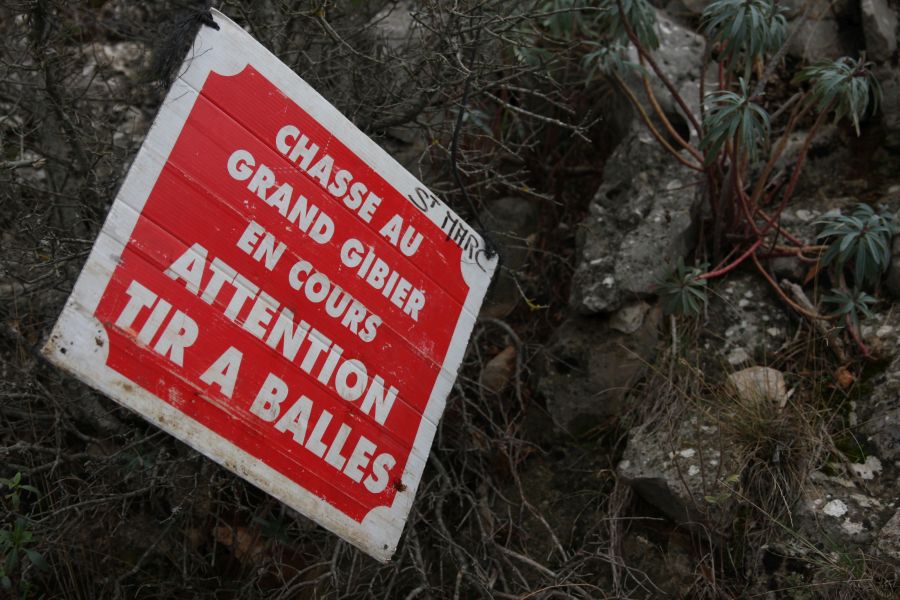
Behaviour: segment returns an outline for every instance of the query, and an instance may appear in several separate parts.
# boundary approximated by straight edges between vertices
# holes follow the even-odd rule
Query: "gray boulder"
[[[797,19],[789,24],[790,31],[797,30],[788,46],[788,55],[802,60],[807,63],[813,63],[824,60],[833,60],[843,56],[854,55],[856,49],[849,39],[845,35],[838,21],[831,17],[830,12],[821,17],[811,17],[807,19]]]
[[[648,502],[654,505],[676,522],[685,524],[725,520],[736,506],[732,495],[738,469],[737,462],[730,445],[723,444],[720,428],[699,415],[683,415],[657,427],[645,425],[631,430],[626,448],[617,469],[618,475]]]
[[[898,509],[879,531],[876,538],[875,547],[883,554],[887,557],[895,561],[900,562],[900,509]]]
[[[873,534],[879,530],[884,521],[883,512],[886,507],[883,501],[871,495],[849,478],[838,476],[830,476],[815,470],[804,484],[802,496],[791,516],[800,536],[813,541],[826,539],[845,547],[866,546],[873,541]],[[876,458],[872,457],[865,464],[851,465],[864,474],[858,479],[870,481],[880,476],[881,465]]]
[[[696,174],[671,158],[643,128],[630,133],[609,159],[604,169],[604,182],[590,204],[590,214],[582,224],[577,253],[577,265],[572,284],[570,303],[578,312],[585,314],[613,312],[626,301],[652,296],[657,281],[669,271],[678,257],[683,257],[695,243],[695,218],[699,204],[698,181]]]
[[[809,5],[810,10],[809,15],[814,18],[821,18],[829,15],[839,19],[847,19],[852,17],[856,10],[857,4],[855,0],[781,0],[780,4],[787,10],[787,17],[790,19],[795,19],[803,14]]]
[[[562,323],[545,351],[546,359],[538,389],[546,399],[549,412],[558,425],[576,435],[624,412],[626,393],[642,375],[655,354],[660,314],[659,309],[643,303],[623,309],[623,313],[609,318],[598,316],[575,316]]]
[[[660,46],[653,54],[658,64],[669,80],[686,101],[690,110],[696,117],[699,113],[699,95],[691,91],[700,89],[698,83],[702,64],[705,41],[703,37],[691,28],[682,26],[664,12],[656,11]],[[661,108],[674,127],[683,135],[689,135],[688,122],[682,108],[675,103],[662,81],[651,70],[650,83]],[[628,87],[632,89],[648,115],[654,115],[653,108],[646,98],[641,78],[638,72],[631,72],[624,75]],[[633,126],[644,127],[630,109],[620,118],[634,121]],[[630,48],[629,60],[636,63],[639,61],[636,49]],[[656,127],[665,134],[661,122],[654,119]]]
[[[873,69],[873,73],[882,86],[881,120],[885,135],[884,145],[895,152],[900,152],[900,67],[892,66],[888,62]]]
[[[480,216],[480,220],[489,233],[501,258],[501,268],[496,277],[482,308],[482,315],[500,318],[507,316],[520,303],[522,296],[516,281],[517,272],[524,267],[531,250],[531,245],[538,226],[538,212],[534,201],[518,197],[504,197],[488,203]]]
[[[886,0],[861,0],[860,6],[862,15],[862,24],[866,46],[867,58],[879,62],[890,60],[897,49],[897,28],[898,20],[897,13]]]
[[[875,356],[881,359],[886,365],[883,371],[866,383],[872,386],[871,393],[864,395],[858,400],[856,408],[860,431],[868,443],[872,445],[880,458],[888,463],[900,464],[900,317],[895,316],[895,311],[888,311],[884,313],[878,313],[871,319],[866,320],[861,329],[863,337]]]
[[[431,139],[425,130],[426,126],[435,126],[448,117],[444,112],[428,106],[426,71],[422,65],[430,53],[422,51],[435,45],[435,36],[426,25],[428,16],[420,4],[409,0],[397,0],[388,3],[371,19],[366,28],[369,53],[380,61],[378,76],[371,79],[376,84],[369,92],[374,106],[390,106],[390,111],[374,116],[366,126],[377,132],[377,142],[405,168],[422,180],[430,180],[438,167],[434,164],[429,150]],[[346,86],[353,86],[357,83],[348,79]]]
[[[861,407],[861,411],[864,416],[860,426],[861,431],[884,459],[894,462],[900,461],[900,360],[895,360],[889,366],[886,372],[880,375],[876,380],[875,387],[871,395],[866,401],[866,406]]]
[[[694,242],[694,219],[700,196],[697,192],[698,176],[665,152],[629,109],[618,119],[633,121],[631,129],[608,159],[604,169],[604,182],[589,206],[590,213],[579,232],[577,267],[571,290],[571,304],[579,313],[586,314],[613,312],[626,302],[650,296],[657,280],[670,269],[673,262],[690,250]],[[704,39],[689,29],[678,24],[665,14],[657,12],[661,47],[654,55],[676,89],[685,89],[696,84],[702,63]],[[653,76],[651,82],[665,114],[682,135],[688,135],[687,120],[680,107],[675,107],[662,83]],[[634,90],[641,90],[642,83],[635,73],[626,82]],[[696,112],[697,106],[692,102],[691,111]]]
[[[405,51],[409,48],[421,44],[425,38],[427,31],[417,19],[414,13],[416,9],[416,3],[409,0],[399,0],[388,4],[372,18],[369,26],[383,46],[384,50],[399,52]]]
[[[886,286],[889,292],[896,298],[900,298],[900,236],[895,236],[892,246],[892,256],[886,277]]]
[[[710,302],[707,312],[710,329],[719,334],[703,340],[703,350],[710,355],[720,355],[734,370],[751,365],[758,359],[782,346],[788,338],[791,328],[791,320],[782,307],[772,298],[773,293],[766,283],[756,272],[732,272],[726,276],[713,282],[710,297],[717,300]]]

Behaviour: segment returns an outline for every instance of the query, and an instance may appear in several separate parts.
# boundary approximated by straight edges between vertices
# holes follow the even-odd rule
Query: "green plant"
[[[763,93],[782,56],[787,28],[784,9],[774,0],[715,0],[706,7],[701,19],[702,31],[711,44],[708,58],[718,64],[718,76],[711,89],[706,77],[708,63],[701,66],[700,115],[695,114],[652,54],[659,44],[654,10],[647,0],[602,0],[597,21],[606,49],[592,47],[583,59],[598,73],[609,78],[621,89],[655,139],[676,161],[701,175],[711,223],[698,251],[711,253],[713,268],[700,273],[677,266],[659,289],[665,304],[674,313],[697,314],[706,294],[700,282],[724,275],[744,263],[751,263],[783,301],[795,311],[813,319],[834,320],[839,314],[823,315],[789,297],[766,268],[766,260],[778,256],[794,256],[813,264],[824,249],[823,267],[834,261],[841,278],[846,265],[853,282],[874,283],[884,270],[888,256],[885,218],[859,214],[828,226],[819,240],[840,239],[836,251],[801,239],[780,225],[780,216],[792,198],[812,142],[832,112],[836,121],[849,120],[857,134],[863,117],[878,106],[881,90],[866,61],[845,58],[804,68],[792,82],[796,91],[781,104],[767,100]],[[684,135],[672,125],[657,96],[659,88],[650,79],[655,76],[689,122],[690,135]],[[791,136],[812,119],[784,180],[776,165],[783,159]],[[856,309],[842,314],[852,323],[852,315],[865,315],[866,299],[856,294]],[[636,51],[640,89],[633,88],[635,68],[628,56],[629,45]],[[866,346],[851,332],[861,349]]]
[[[42,555],[37,551],[29,547],[34,543],[33,534],[27,521],[22,518],[17,518],[11,529],[4,528],[0,530],[0,555],[4,556],[0,578],[0,587],[9,590],[14,586],[10,576],[16,572],[23,557],[40,570],[47,570],[48,566]]]
[[[18,516],[13,523],[0,527],[0,585],[0,589],[10,590],[14,588],[13,578],[24,560],[40,570],[47,570],[48,566],[42,554],[30,546],[34,545],[34,535],[26,518]],[[23,490],[38,495],[39,492],[35,487],[22,483],[22,474],[18,472],[11,478],[0,478],[0,485],[10,490],[4,497],[9,503],[13,512],[18,512],[21,508]],[[24,594],[29,587],[28,582],[22,582],[18,587],[18,591]]]
[[[707,280],[700,278],[704,271],[702,267],[685,266],[683,259],[680,259],[671,274],[666,278],[658,283],[657,292],[663,300],[663,310],[668,314],[683,316],[695,316],[700,315],[708,300],[706,288]]]
[[[632,35],[636,36],[642,46],[648,49],[655,49],[659,47],[659,38],[656,32],[656,16],[653,7],[645,0],[621,0],[620,2],[605,0],[600,3],[600,11],[598,21],[601,27],[601,32],[613,40],[627,41]],[[624,13],[625,18],[620,17]],[[628,31],[633,30],[633,34]]]
[[[582,10],[590,4],[585,0],[546,0],[541,7],[546,16],[542,20],[542,25],[547,28],[554,37],[561,38],[570,37],[577,33],[587,33],[591,25],[582,17]]]
[[[877,301],[874,297],[860,290],[849,291],[841,289],[832,289],[831,295],[827,295],[823,297],[824,302],[835,305],[835,310],[830,314],[842,317],[846,316],[852,326],[858,329],[860,313],[866,317],[872,317],[870,306]]]
[[[835,113],[835,121],[849,117],[854,125],[855,130],[859,135],[859,118],[869,110],[869,103],[872,102],[871,110],[875,112],[880,101],[881,89],[879,82],[869,70],[870,64],[863,59],[853,60],[844,56],[832,62],[823,62],[806,68],[795,78],[795,82],[812,82],[812,98],[816,104],[818,110],[825,112],[833,109]]]
[[[629,70],[641,70],[641,66],[628,60],[622,42],[605,43],[590,41],[585,41],[586,46],[592,49],[582,56],[582,66],[588,71],[587,82],[594,76],[597,72],[607,76]]]
[[[730,143],[735,153],[742,149],[753,164],[757,163],[760,149],[768,144],[770,125],[769,115],[763,107],[752,101],[745,80],[739,79],[740,93],[729,90],[720,90],[707,95],[704,99],[707,109],[703,121],[704,135],[700,143],[706,157],[705,164],[709,165],[718,158],[726,143]]]
[[[877,299],[862,290],[875,286],[889,266],[891,258],[890,242],[892,236],[899,231],[890,213],[877,213],[870,205],[858,204],[850,215],[837,214],[820,219],[816,224],[824,226],[816,238],[827,245],[819,264],[830,273],[832,282],[837,286],[823,300],[834,307],[829,317],[843,319],[847,330],[864,354],[868,355],[868,350],[859,333],[859,322],[862,317],[872,317],[870,307]],[[847,283],[849,275],[852,286]]]
[[[892,236],[900,231],[890,213],[876,213],[872,207],[866,204],[859,204],[850,215],[839,214],[821,219],[816,223],[824,226],[817,239],[829,244],[821,260],[823,266],[833,265],[837,271],[842,272],[847,265],[851,265],[855,284],[859,287],[876,283],[889,266],[891,257],[890,241]]]
[[[717,0],[707,5],[702,14],[701,21],[704,33],[711,42],[720,46],[721,59],[730,69],[743,63],[745,67],[752,66],[754,61],[763,58],[767,52],[774,52],[778,50],[786,37],[787,23],[784,14],[786,10],[780,5],[764,0]]]
[[[5,496],[12,506],[13,511],[19,512],[21,504],[21,491],[27,491],[37,495],[39,492],[35,487],[28,485],[22,483],[22,476],[21,472],[17,472],[11,479],[4,478],[0,478],[0,485],[8,488],[9,492]]]

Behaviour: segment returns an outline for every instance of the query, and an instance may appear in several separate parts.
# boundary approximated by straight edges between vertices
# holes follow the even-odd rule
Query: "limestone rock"
[[[861,431],[866,435],[869,442],[873,444],[886,459],[894,461],[900,460],[900,371],[889,374],[889,379],[880,385],[873,395],[876,404],[871,414],[861,425]]]
[[[696,15],[701,15],[706,8],[711,2],[713,0],[681,0],[685,7],[692,13]]]
[[[867,58],[879,62],[890,60],[897,48],[897,27],[898,21],[897,12],[888,4],[887,0],[861,0],[860,6],[862,14],[862,23],[866,46]]]
[[[889,292],[896,298],[900,298],[900,236],[896,236],[893,241],[892,248],[892,256],[886,277],[886,286]]]
[[[804,20],[796,20],[789,24],[789,28],[799,30],[788,45],[788,55],[802,60],[807,63],[813,63],[824,60],[833,60],[840,57],[854,54],[854,49],[850,43],[844,39],[839,23],[828,15],[822,18],[811,18]]]
[[[794,19],[802,15],[809,4],[813,4],[810,8],[809,16],[816,19],[828,16],[832,16],[837,19],[848,19],[852,17],[855,12],[857,5],[856,0],[780,0],[780,4],[787,10],[786,16],[790,19]]]
[[[590,204],[590,212],[579,233],[578,263],[571,290],[571,304],[581,314],[614,312],[626,301],[651,296],[657,280],[663,276],[677,259],[685,255],[694,245],[695,219],[700,197],[694,173],[680,164],[663,150],[642,124],[635,121],[605,165],[603,183]],[[682,89],[700,76],[704,46],[704,38],[658,11],[657,16],[661,46],[655,55],[676,89]],[[651,84],[656,90],[664,112],[683,136],[689,136],[686,116],[669,101],[669,94],[654,77]],[[629,87],[638,91],[643,86],[633,73],[626,80]],[[623,111],[622,120],[635,120],[631,110]]]
[[[882,88],[882,100],[880,105],[882,126],[885,134],[884,146],[895,152],[900,151],[900,67],[886,63],[873,68],[873,73],[880,83]]]
[[[609,324],[610,328],[622,333],[629,334],[637,332],[643,325],[646,320],[648,312],[652,309],[651,304],[641,301],[623,306],[610,317]]]
[[[665,12],[669,15],[686,20],[693,18],[699,17],[703,12],[711,0],[671,0],[665,7]]]
[[[536,233],[538,215],[536,206],[532,201],[517,197],[505,197],[488,203],[479,218],[496,245],[502,262],[502,267],[499,271],[482,308],[483,314],[499,318],[505,317],[517,306],[521,299],[521,294],[515,280],[516,272],[524,266],[530,252],[531,236]]]
[[[416,19],[414,13],[415,3],[408,0],[402,0],[395,3],[390,3],[378,13],[369,24],[377,40],[381,42],[385,50],[399,52],[403,52],[408,48],[422,43],[427,31]]]
[[[630,334],[615,330],[607,317],[574,316],[562,324],[546,350],[546,363],[537,388],[546,399],[548,410],[557,424],[575,434],[579,434],[604,421],[622,413],[627,392],[643,373],[655,354],[660,314],[658,308],[647,309],[639,327]]]
[[[872,539],[873,532],[878,530],[881,520],[880,514],[885,507],[882,501],[861,489],[853,482],[843,477],[827,475],[819,471],[815,471],[810,476],[804,486],[801,498],[793,514],[794,523],[802,535],[809,539],[828,539],[848,545],[867,545]]]
[[[680,419],[674,423],[652,430],[643,425],[632,430],[622,459],[617,468],[618,475],[626,481],[645,499],[678,523],[690,523],[709,520],[726,519],[734,506],[730,488],[733,483],[737,463],[728,446],[723,446],[720,430],[698,415]]]
[[[694,184],[695,178],[689,170],[669,157],[644,130],[636,130],[631,133],[608,160],[604,170],[604,182],[589,207],[590,214],[582,224],[578,254],[578,264],[573,279],[570,303],[579,313],[586,314],[615,311],[628,299],[652,296],[656,284],[672,267],[677,258],[685,255],[692,247],[695,240],[695,219],[700,197]]]
[[[897,310],[889,310],[885,313],[879,313],[864,322],[861,332],[874,354],[887,363],[883,371],[873,376],[866,384],[872,386],[871,392],[860,398],[858,402],[859,424],[860,431],[874,448],[882,461],[895,464],[900,462],[900,316],[896,315]]]
[[[884,526],[879,531],[876,538],[875,547],[888,557],[896,561],[900,561],[900,510],[897,510]]]
[[[729,375],[728,380],[735,390],[740,400],[747,403],[771,403],[782,409],[787,401],[787,393],[783,374],[774,368],[757,366],[747,368]]]
[[[699,115],[699,99],[697,93],[683,93],[693,85],[695,90],[703,62],[703,55],[705,44],[704,38],[691,27],[682,26],[665,13],[657,10],[657,19],[660,47],[654,54],[660,66],[670,81],[685,99],[695,116]],[[655,75],[651,73],[651,85],[663,111],[676,129],[686,137],[689,133],[687,123],[682,110],[672,99],[665,86]],[[646,100],[639,72],[633,72],[624,75],[627,85],[633,90],[637,91],[638,100],[642,102],[647,113],[653,116],[654,110]],[[629,60],[637,63],[639,59],[635,48],[629,50]],[[629,110],[628,118],[635,120],[635,126],[644,127]],[[657,128],[663,132],[661,124],[657,122]],[[709,70],[713,78],[715,71]]]
[[[420,7],[411,0],[400,0],[389,3],[369,21],[366,27],[367,52],[382,62],[378,75],[379,87],[369,91],[375,106],[384,103],[394,105],[390,112],[394,115],[409,115],[407,122],[392,122],[393,118],[386,115],[376,116],[367,127],[377,127],[377,133],[373,132],[379,144],[401,165],[422,180],[430,179],[438,167],[433,161],[429,148],[432,140],[425,130],[430,126],[434,126],[447,117],[443,110],[428,107],[420,93],[410,91],[424,89],[422,77],[424,70],[422,62],[427,53],[422,53],[422,48],[434,45],[434,36],[416,14]],[[348,76],[345,86],[355,86],[357,82]]]
[[[777,301],[764,280],[753,272],[736,272],[713,282],[710,292],[711,297],[720,299],[709,304],[708,315],[714,331],[725,333],[703,340],[704,351],[721,354],[734,369],[754,364],[754,359],[778,348],[787,340],[791,325],[790,317]]]

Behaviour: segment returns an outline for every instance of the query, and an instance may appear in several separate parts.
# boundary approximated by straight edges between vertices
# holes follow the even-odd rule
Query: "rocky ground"
[[[80,268],[131,157],[140,145],[163,94],[147,74],[155,35],[142,22],[169,27],[181,3],[90,2],[76,8],[41,2],[25,9],[6,2],[0,12],[0,29],[6,33],[0,92],[0,477],[6,478],[0,532],[25,531],[19,545],[40,555],[3,568],[13,597],[384,598],[892,598],[900,588],[900,241],[861,333],[873,355],[865,360],[843,331],[820,327],[789,310],[757,272],[743,268],[710,283],[710,302],[699,319],[665,316],[656,295],[658,281],[681,259],[699,254],[708,217],[700,181],[661,150],[622,100],[578,70],[577,45],[554,51],[568,61],[549,84],[528,67],[511,75],[502,35],[487,41],[490,68],[473,97],[459,156],[451,155],[455,118],[468,74],[451,60],[472,46],[466,26],[451,35],[436,24],[476,22],[507,37],[522,32],[478,13],[418,12],[408,3],[367,2],[321,10],[278,3],[224,2],[220,6],[311,81],[380,143],[490,234],[504,258],[444,417],[401,547],[392,565],[379,565],[90,389],[57,373],[36,355]],[[821,134],[781,224],[811,241],[821,216],[866,202],[900,215],[900,78],[897,3],[886,0],[797,1],[789,1],[793,37],[770,95],[778,96],[800,62],[866,51],[884,88],[880,112],[864,122],[860,136],[841,124]],[[703,0],[674,0],[657,6],[665,67],[678,90],[697,91],[705,43],[694,31]],[[807,266],[789,258],[774,260],[769,269],[784,289],[815,296]],[[344,91],[367,76],[357,53],[385,57],[384,76],[367,88],[378,102]],[[476,204],[460,194],[445,165],[458,158]],[[448,45],[434,55],[416,53],[430,36]],[[529,31],[550,29],[544,16],[527,22]],[[675,106],[664,107],[675,123],[686,121]]]

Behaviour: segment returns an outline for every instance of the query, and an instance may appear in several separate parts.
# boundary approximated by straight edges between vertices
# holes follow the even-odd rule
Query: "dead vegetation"
[[[577,61],[577,36],[555,34],[566,11],[559,2],[423,2],[415,13],[417,38],[393,38],[378,25],[390,21],[393,3],[381,1],[302,2],[226,0],[216,6],[240,22],[369,134],[396,152],[459,212],[474,220],[491,198],[512,194],[538,202],[539,226],[529,244],[534,260],[511,274],[520,300],[505,316],[480,320],[438,433],[402,542],[392,564],[380,565],[227,471],[43,362],[37,352],[76,278],[128,164],[146,132],[164,93],[151,71],[150,49],[202,2],[6,1],[0,7],[0,376],[0,477],[22,481],[3,490],[0,530],[18,532],[18,564],[2,566],[13,598],[573,598],[742,597],[768,589],[762,555],[795,578],[788,597],[889,598],[891,580],[871,557],[829,552],[791,525],[789,515],[807,475],[832,457],[849,453],[841,407],[851,392],[837,380],[819,377],[837,370],[817,331],[802,323],[795,342],[771,360],[788,371],[795,392],[782,411],[736,401],[698,356],[699,333],[686,321],[672,330],[677,339],[631,396],[637,409],[623,421],[576,439],[554,428],[534,387],[543,345],[566,311],[575,233],[616,130],[601,119],[605,102],[613,102],[604,85],[589,79]],[[674,523],[657,508],[643,502],[615,472],[629,426],[639,423],[669,431],[689,408],[702,410],[721,442],[736,451],[736,469],[708,473],[711,498],[696,498],[697,520],[689,526]],[[809,547],[806,562],[780,555],[775,541]],[[185,40],[173,37],[165,46],[173,53]],[[482,374],[496,358],[490,381]]]
[[[547,265],[516,277],[520,293],[554,309],[539,309],[526,323],[520,316],[482,321],[476,328],[474,344],[453,393],[401,545],[391,565],[381,566],[210,461],[42,361],[37,351],[71,288],[128,165],[147,130],[165,91],[158,79],[184,50],[199,2],[4,2],[0,11],[3,38],[0,95],[0,298],[0,461],[2,478],[20,477],[24,486],[4,498],[0,529],[18,534],[15,565],[6,559],[14,550],[4,548],[4,593],[23,598],[342,598],[603,597],[611,576],[623,590],[631,583],[626,568],[607,569],[617,555],[609,540],[622,535],[622,523],[603,520],[612,489],[617,512],[625,509],[627,494],[615,486],[610,458],[590,448],[565,450],[548,437],[529,385],[538,348],[565,304],[565,284],[546,276],[569,262],[572,250],[560,250],[559,238],[573,233],[552,226],[533,243]],[[541,221],[574,225],[585,208],[575,189],[561,186],[574,154],[582,156],[574,176],[586,181],[600,173],[599,153],[583,135],[598,119],[585,88],[567,85],[584,73],[552,55],[564,55],[571,42],[543,37],[546,3],[422,3],[411,40],[386,25],[401,8],[389,2],[271,2],[223,2],[218,7],[240,22],[373,137],[406,153],[404,160],[463,214],[476,218],[485,200],[512,192],[539,200]],[[482,365],[505,349],[514,360],[491,386],[479,380]],[[516,48],[544,44],[546,58],[528,63],[516,59]],[[154,63],[150,51],[162,40],[164,55]]]

